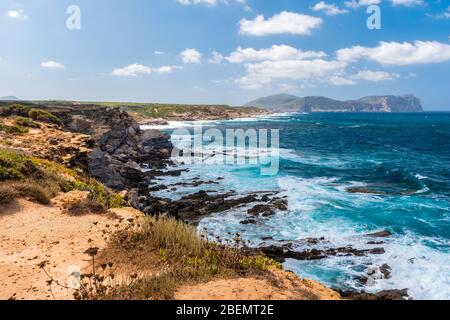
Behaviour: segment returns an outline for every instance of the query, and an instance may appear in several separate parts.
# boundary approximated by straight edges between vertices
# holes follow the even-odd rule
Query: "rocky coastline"
[[[138,122],[126,112],[116,108],[93,106],[53,106],[39,105],[62,120],[62,125],[66,130],[87,135],[86,145],[90,148],[90,152],[81,152],[73,156],[73,165],[83,168],[87,173],[115,191],[122,192],[130,205],[148,215],[163,216],[171,216],[196,226],[204,217],[236,208],[247,208],[247,218],[241,221],[241,224],[257,224],[259,220],[275,215],[279,212],[289,211],[289,203],[275,191],[241,194],[233,190],[225,192],[208,192],[208,186],[220,184],[220,178],[215,181],[205,181],[198,177],[189,181],[183,180],[167,186],[158,182],[158,177],[167,176],[180,177],[184,169],[178,168],[171,160],[172,144],[168,135],[156,130],[141,130]],[[368,244],[374,245],[374,249],[362,250],[348,246],[336,248],[328,244],[325,238],[306,239],[295,242],[274,241],[270,238],[261,239],[261,245],[257,248],[250,249],[283,263],[287,259],[308,260],[325,259],[333,257],[376,255],[384,253],[383,238],[391,236],[388,230],[373,234],[368,234],[365,239]],[[387,300],[407,298],[407,289],[387,291],[374,294],[363,292],[341,292],[342,296],[351,299]],[[165,189],[175,189],[185,185],[196,186],[205,186],[204,190],[188,195],[176,200],[154,196],[153,192]],[[385,265],[375,269],[367,269],[367,276],[357,280],[363,284],[378,278],[390,278],[390,267]]]

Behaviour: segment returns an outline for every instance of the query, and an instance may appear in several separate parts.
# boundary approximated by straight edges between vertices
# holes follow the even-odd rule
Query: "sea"
[[[273,216],[258,219],[256,224],[242,224],[250,207],[242,207],[205,217],[197,227],[214,239],[232,237],[237,233],[253,247],[293,242],[296,250],[322,249],[351,246],[356,249],[384,248],[384,254],[357,256],[336,256],[310,261],[286,260],[284,267],[302,277],[319,281],[332,288],[372,292],[393,289],[407,289],[412,299],[450,299],[450,113],[427,112],[423,113],[293,113],[227,121],[175,122],[160,128],[171,134],[174,144],[189,141],[199,134],[199,126],[202,130],[215,129],[225,133],[228,129],[280,130],[277,154],[280,169],[273,176],[261,175],[261,167],[268,162],[231,164],[205,160],[209,147],[203,147],[203,156],[190,162],[179,161],[179,166],[189,170],[180,177],[165,177],[159,182],[168,184],[195,179],[218,181],[217,184],[180,187],[175,190],[160,190],[155,195],[175,199],[197,191],[222,192],[233,190],[241,194],[265,191],[276,191],[288,200],[289,211],[279,211]],[[392,235],[385,238],[369,238],[367,234],[388,230]],[[237,151],[247,160],[257,153],[249,149]],[[380,270],[388,265],[391,275],[387,276]],[[310,238],[324,238],[320,241],[303,241]]]

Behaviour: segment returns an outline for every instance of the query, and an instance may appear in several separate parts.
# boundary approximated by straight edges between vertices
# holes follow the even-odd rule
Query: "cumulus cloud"
[[[293,60],[271,61],[265,61],[258,63],[250,63],[245,65],[246,75],[235,82],[239,83],[243,88],[254,89],[261,88],[262,86],[270,83],[275,80],[322,80],[333,75],[343,73],[347,64],[339,61],[328,61],[321,59],[314,59],[312,60]]]
[[[395,6],[405,6],[410,7],[419,5],[423,5],[425,4],[424,0],[391,0],[392,4]]]
[[[284,34],[309,35],[313,29],[319,28],[322,23],[322,19],[317,17],[291,12],[284,11],[267,19],[263,15],[259,15],[253,20],[242,19],[240,22],[240,31],[242,34],[256,36],[262,36],[274,34]]]
[[[212,57],[209,59],[208,60],[209,63],[214,64],[221,64],[224,59],[223,55],[220,53],[216,51],[213,51],[212,53]]]
[[[317,11],[324,11],[326,15],[335,15],[348,13],[348,10],[339,8],[336,4],[332,3],[332,4],[327,3],[323,1],[320,1],[312,7],[312,10]]]
[[[371,60],[386,65],[405,65],[423,63],[430,63],[450,61],[450,45],[434,42],[417,41],[412,44],[408,43],[382,42],[378,47],[372,48],[357,46],[338,50],[334,58],[329,57],[324,51],[305,51],[285,45],[275,45],[271,47],[257,50],[253,48],[239,48],[226,57],[226,61],[236,64],[240,63],[244,65],[245,73],[242,77],[234,80],[242,87],[248,89],[258,89],[270,84],[280,82],[285,84],[289,81],[295,81],[297,85],[316,85],[320,84],[343,85],[354,85],[361,81],[368,81],[375,82],[396,80],[400,78],[399,74],[386,71],[356,70],[357,66],[351,66],[363,59]]]
[[[183,63],[187,64],[190,63],[200,63],[201,61],[201,56],[200,52],[195,49],[192,49],[188,48],[184,50],[180,53],[181,60],[182,58]]]
[[[361,71],[352,76],[353,80],[354,79],[369,81],[375,82],[393,80],[400,77],[400,75],[396,73],[392,73],[383,71],[376,71],[364,70],[366,71]]]
[[[352,8],[358,8],[362,6],[377,5],[381,3],[381,0],[353,0],[349,1],[346,1],[344,2],[345,6]]]
[[[275,61],[280,60],[298,59],[319,58],[325,57],[327,55],[322,51],[305,51],[285,45],[273,45],[272,47],[258,50],[251,48],[246,48],[244,49],[240,47],[235,51],[230,54],[226,59],[229,63],[241,63],[245,62],[271,60]]]
[[[345,6],[355,9],[364,6],[374,5],[378,5],[382,3],[382,0],[350,0],[344,2]],[[424,5],[427,3],[423,0],[390,0],[391,4],[394,6],[401,6],[410,7],[415,6]]]
[[[437,63],[446,61],[450,61],[450,45],[434,41],[416,41],[413,43],[405,42],[401,43],[397,42],[381,42],[378,47],[371,48],[360,46],[356,46],[349,48],[342,49],[337,51],[338,61],[355,62],[362,59],[367,59],[386,65],[407,65],[418,64]]]
[[[40,66],[44,68],[55,69],[63,69],[65,68],[64,64],[58,62],[52,61],[41,62]]]
[[[156,68],[150,68],[150,67],[135,63],[122,68],[118,68],[114,70],[113,69],[112,75],[116,76],[127,77],[134,77],[140,75],[147,75],[153,73],[170,73],[176,69],[181,69],[184,67],[178,66],[164,66]]]
[[[210,6],[214,6],[216,5],[218,1],[216,0],[178,0],[179,3],[183,5],[188,5],[205,4]]]
[[[444,12],[437,14],[426,14],[429,16],[436,19],[450,19],[450,5]]]
[[[27,20],[28,18],[28,17],[23,10],[19,9],[21,10],[10,10],[7,12],[7,16],[10,18],[20,20]]]
[[[229,4],[230,2],[234,2],[240,4],[244,6],[245,10],[249,11],[252,9],[247,5],[246,0],[178,0],[179,3],[186,6],[191,5],[202,5],[200,4],[206,5],[211,7],[215,6],[219,3]]]

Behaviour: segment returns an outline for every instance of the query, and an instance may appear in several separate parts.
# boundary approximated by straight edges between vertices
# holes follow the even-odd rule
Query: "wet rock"
[[[392,236],[392,233],[389,231],[386,230],[382,231],[369,234],[364,235],[367,237],[371,237],[378,238],[388,237]]]
[[[385,254],[385,249],[383,248],[373,248],[375,249],[365,250],[365,252],[369,252],[367,253],[377,255]]]
[[[269,205],[265,205],[259,204],[248,210],[248,214],[255,216],[261,215],[264,217],[266,217],[271,216],[275,214],[275,210]]]
[[[404,289],[400,290],[385,290],[374,294],[361,291],[361,292],[344,291],[338,290],[338,291],[344,299],[355,300],[405,300],[410,298],[408,293],[408,289]]]
[[[374,190],[367,188],[355,187],[351,187],[353,188],[348,188],[345,190],[349,193],[356,193],[367,194],[382,195],[386,195],[386,192]]]
[[[258,222],[254,219],[246,219],[248,220],[244,220],[239,223],[245,225],[251,224],[255,224]]]
[[[384,248],[378,248],[367,250],[363,250],[355,249],[351,247],[346,247],[323,249],[314,249],[316,248],[300,251],[295,251],[291,249],[292,243],[289,245],[275,246],[261,247],[259,248],[265,255],[278,261],[283,262],[287,259],[306,260],[317,260],[324,259],[331,256],[364,256],[368,254],[380,254],[384,253]]]

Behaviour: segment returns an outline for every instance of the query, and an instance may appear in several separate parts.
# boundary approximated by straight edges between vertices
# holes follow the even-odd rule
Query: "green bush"
[[[0,185],[0,205],[5,205],[11,202],[17,197],[17,193],[15,189],[8,185]]]
[[[62,123],[61,119],[60,119],[51,113],[44,110],[33,108],[29,110],[28,115],[31,118],[36,121],[46,122],[49,123],[56,124],[60,125]]]
[[[40,125],[36,122],[29,118],[24,117],[20,116],[17,116],[14,121],[14,122],[16,125],[28,128],[40,128]]]
[[[17,116],[28,117],[28,113],[30,109],[29,107],[26,107],[22,105],[16,104],[14,104],[12,105],[1,109],[1,115],[7,117],[5,116],[10,116],[14,115]]]
[[[26,128],[19,125],[10,126],[2,124],[0,124],[0,131],[2,131],[8,134],[17,135],[28,133],[29,130]]]
[[[0,184],[8,184],[17,191],[17,196],[23,196],[44,204],[48,204],[52,198],[62,191],[67,192],[76,190],[83,191],[88,191],[90,195],[89,199],[91,208],[102,208],[106,209],[123,207],[125,204],[123,197],[109,189],[94,179],[80,175],[75,171],[67,168],[62,165],[46,160],[28,157],[19,153],[6,150],[0,148]]]

